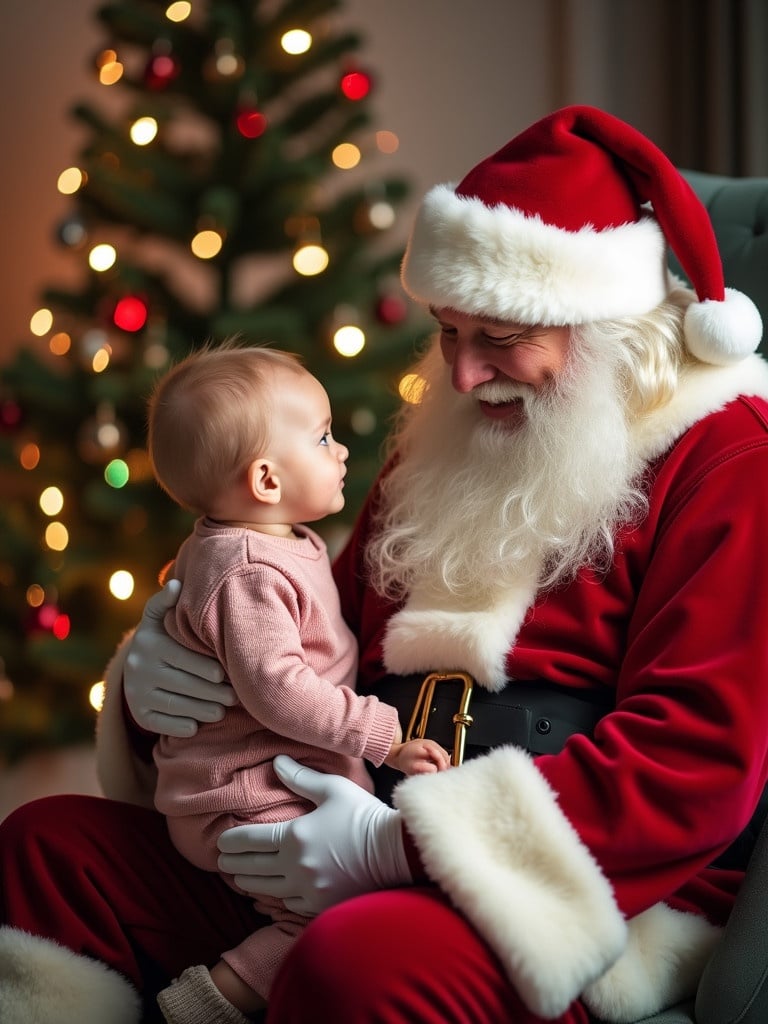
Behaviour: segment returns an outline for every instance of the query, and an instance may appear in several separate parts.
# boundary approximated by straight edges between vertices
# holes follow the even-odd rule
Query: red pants
[[[233,892],[217,875],[202,872],[184,861],[169,842],[163,818],[155,812],[95,797],[67,796],[38,800],[15,811],[0,826],[0,923],[23,929],[105,962],[129,978],[144,995],[147,1021],[160,1019],[154,1003],[155,993],[190,964],[211,964],[266,921],[253,911],[251,901]],[[275,1024],[314,1024],[318,1020],[333,1020],[335,1024],[532,1024],[539,1020],[524,1008],[502,974],[494,956],[436,889],[414,889],[374,893],[334,907],[312,922],[294,946],[276,980],[267,1018]],[[562,1024],[586,1024],[589,1016],[579,1004],[561,1018]]]

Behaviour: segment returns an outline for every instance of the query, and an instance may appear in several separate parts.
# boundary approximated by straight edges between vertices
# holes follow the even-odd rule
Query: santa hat
[[[612,115],[590,106],[570,106],[541,119],[470,171],[458,186],[439,185],[428,192],[418,212],[403,263],[403,283],[407,292],[419,301],[468,313],[526,324],[568,325],[647,313],[665,299],[672,285],[666,264],[667,246],[671,247],[698,297],[685,314],[685,336],[689,350],[702,361],[724,365],[741,359],[756,350],[762,335],[761,317],[749,297],[724,286],[722,265],[712,225],[705,207],[668,158],[644,135]]]

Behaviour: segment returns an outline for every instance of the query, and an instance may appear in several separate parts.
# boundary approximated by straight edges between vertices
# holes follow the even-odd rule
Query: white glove
[[[179,644],[166,633],[163,624],[164,615],[177,601],[181,588],[179,580],[170,580],[163,589],[151,597],[145,606],[142,618],[130,642],[123,672],[123,683],[126,702],[135,721],[144,729],[176,737],[188,737],[197,733],[198,723],[219,721],[224,716],[226,708],[238,702],[230,685],[223,683],[224,673],[220,664]]]
[[[273,762],[277,775],[288,788],[316,804],[317,809],[297,818],[277,824],[257,824],[237,826],[223,832],[218,841],[220,870],[235,876],[235,883],[246,892],[280,898],[290,910],[305,916],[314,916],[324,909],[353,896],[383,888],[391,888],[411,883],[412,876],[404,850],[401,815],[345,777],[321,773],[301,765],[286,755],[278,755]]]

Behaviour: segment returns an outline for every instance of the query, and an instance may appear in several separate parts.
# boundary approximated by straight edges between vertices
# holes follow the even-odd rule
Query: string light
[[[72,342],[71,336],[65,332],[58,332],[49,338],[49,349],[52,354],[60,357],[65,355],[70,350]]]
[[[46,527],[44,536],[45,542],[49,549],[56,551],[61,551],[65,550],[69,542],[69,535],[65,525],[55,520]]]
[[[43,490],[39,498],[39,503],[40,507],[45,514],[49,516],[54,516],[60,513],[64,504],[64,497],[62,492],[58,487],[50,486]]]
[[[107,484],[115,489],[119,489],[123,487],[127,484],[130,477],[129,467],[123,459],[113,459],[107,465],[104,471],[104,477]]]
[[[38,337],[42,337],[49,332],[53,324],[53,314],[48,308],[41,308],[34,313],[30,320],[30,329],[31,333]]]
[[[427,385],[425,379],[419,375],[414,373],[404,374],[398,385],[398,391],[402,399],[410,404],[417,405],[422,401]]]
[[[112,574],[109,580],[109,591],[117,600],[126,600],[130,598],[134,590],[134,579],[131,573],[126,570],[118,570]]]
[[[124,66],[117,58],[116,50],[106,49],[99,54],[96,60],[99,82],[104,85],[110,86],[116,83],[121,79],[124,72]]]
[[[245,62],[240,54],[236,50],[234,40],[227,38],[220,38],[215,45],[215,54],[208,64],[208,77],[216,77],[225,79],[238,78],[242,75],[245,69]]]
[[[26,595],[26,599],[30,607],[36,608],[42,606],[45,599],[45,593],[42,587],[38,584],[32,584],[27,588]]]
[[[144,116],[139,118],[130,125],[129,134],[131,139],[137,146],[145,146],[152,142],[158,133],[158,123],[155,118],[148,116]]]
[[[98,713],[102,710],[104,702],[106,690],[105,682],[101,680],[91,686],[88,697],[89,703]]]
[[[175,23],[181,22],[187,19],[191,14],[192,6],[188,0],[176,0],[176,2],[171,3],[165,11],[165,15],[168,20]]]
[[[376,145],[380,152],[387,154],[391,154],[397,151],[399,147],[399,138],[394,132],[387,130],[380,130],[375,133]]]
[[[32,442],[28,442],[22,448],[19,454],[19,462],[22,468],[28,471],[34,470],[38,466],[40,459],[40,450],[38,445]]]
[[[331,157],[333,164],[340,169],[351,169],[358,165],[361,159],[361,152],[358,146],[352,143],[341,143],[334,148],[332,152]]]
[[[394,224],[396,215],[394,209],[391,204],[382,200],[371,203],[368,209],[368,218],[372,226],[379,230],[385,230],[389,228]]]
[[[333,335],[333,345],[337,352],[344,357],[351,358],[358,355],[364,347],[366,340],[364,332],[359,326],[351,324],[347,324],[338,328]]]
[[[224,240],[222,235],[217,231],[210,229],[206,229],[198,232],[191,241],[190,246],[192,253],[197,257],[201,259],[210,259],[214,257],[221,251]]]
[[[87,183],[87,174],[79,168],[74,166],[65,169],[59,175],[57,181],[57,188],[59,192],[64,195],[71,195],[75,193]]]
[[[309,243],[300,246],[295,252],[293,258],[293,266],[296,272],[304,276],[314,276],[323,272],[329,264],[329,255],[322,245],[314,243]]]
[[[302,29],[293,29],[284,33],[280,40],[281,46],[286,53],[293,55],[303,54],[309,50],[312,44],[312,37],[310,33]]]
[[[116,261],[117,255],[116,249],[110,244],[104,242],[93,247],[90,251],[88,257],[88,263],[93,270],[99,272],[104,272],[112,267]]]

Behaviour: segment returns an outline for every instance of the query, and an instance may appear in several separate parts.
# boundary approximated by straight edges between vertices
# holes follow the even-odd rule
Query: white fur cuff
[[[98,962],[77,954],[49,940],[38,938],[16,928],[0,927],[0,1021],[4,1024],[139,1024],[141,1009],[137,992],[125,978]]]
[[[590,983],[602,975],[622,953],[626,940],[626,926],[605,876],[557,805],[557,798],[526,752],[513,748],[500,748],[457,769],[428,776],[414,776],[402,782],[395,791],[395,801],[418,845],[426,870],[493,948],[524,1003],[535,1013],[546,1018],[559,1017]]]

